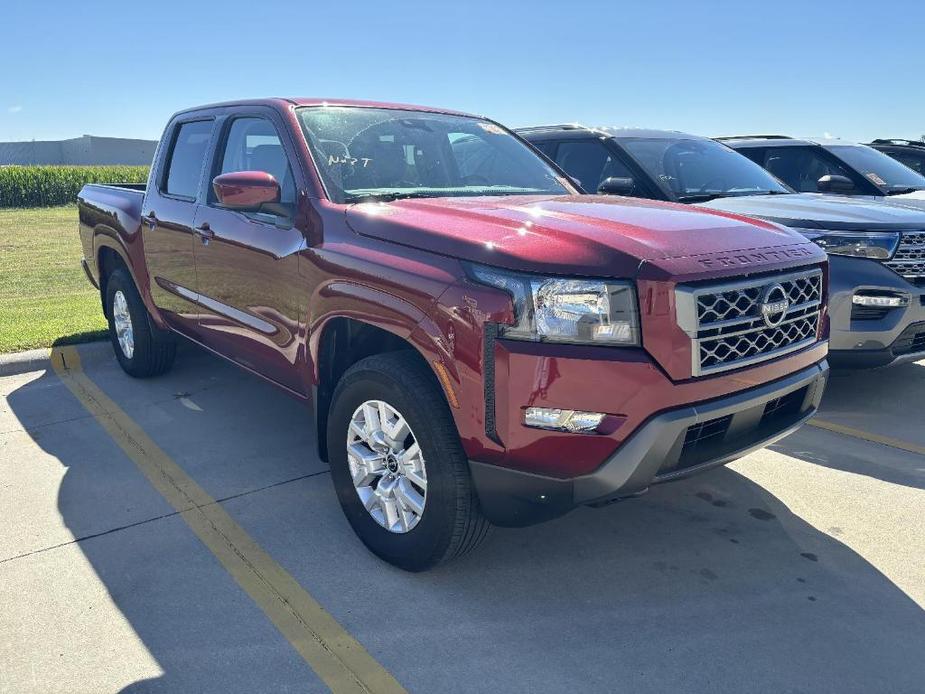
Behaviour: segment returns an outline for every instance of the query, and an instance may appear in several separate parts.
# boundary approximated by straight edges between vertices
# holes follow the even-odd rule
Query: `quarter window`
[[[209,120],[184,123],[178,129],[169,160],[165,188],[167,194],[194,199],[197,197],[202,170],[206,153],[211,137],[213,122]]]

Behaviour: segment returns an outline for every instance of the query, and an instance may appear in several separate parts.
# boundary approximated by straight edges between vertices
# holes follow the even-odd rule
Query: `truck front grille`
[[[925,231],[921,232],[904,233],[901,239],[900,244],[893,258],[885,263],[889,267],[899,274],[915,283],[925,283]]]
[[[817,338],[823,296],[822,271],[818,268],[808,268],[803,271],[706,286],[683,286],[676,289],[679,324],[692,340],[692,372],[695,377],[742,367],[771,359],[812,344]]]

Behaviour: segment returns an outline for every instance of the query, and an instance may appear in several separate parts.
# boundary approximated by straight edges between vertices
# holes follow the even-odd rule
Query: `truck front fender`
[[[311,401],[321,459],[327,459],[325,442],[328,410],[336,383],[351,364],[369,354],[405,349],[413,350],[427,366],[442,389],[455,418],[458,408],[458,389],[455,384],[458,378],[447,340],[437,325],[422,308],[386,291],[355,282],[335,280],[321,287],[314,295],[308,345]],[[352,341],[357,333],[364,335],[362,340]]]

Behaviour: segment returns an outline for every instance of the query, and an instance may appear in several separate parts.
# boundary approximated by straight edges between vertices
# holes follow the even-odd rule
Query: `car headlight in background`
[[[806,236],[830,254],[869,258],[879,260],[887,260],[892,257],[896,250],[900,241],[900,234],[896,232],[861,232],[795,228],[794,230],[799,232]]]
[[[467,265],[470,276],[480,283],[499,288],[509,293],[513,300],[516,324],[500,326],[502,335],[508,338],[539,341],[628,346],[640,345],[638,311],[634,284],[625,281],[549,278],[518,274],[480,265]]]

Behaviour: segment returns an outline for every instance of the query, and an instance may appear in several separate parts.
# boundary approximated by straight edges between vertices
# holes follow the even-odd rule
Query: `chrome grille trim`
[[[908,279],[915,280],[925,278],[925,231],[903,233],[897,250],[892,259],[884,263],[899,274]]]
[[[814,343],[817,339],[823,294],[823,271],[816,266],[798,271],[703,286],[678,286],[675,291],[678,325],[691,338],[693,376],[703,376],[748,366],[778,357]],[[781,285],[790,303],[777,325],[770,325],[764,319],[761,309],[762,298],[767,290],[775,285]]]

